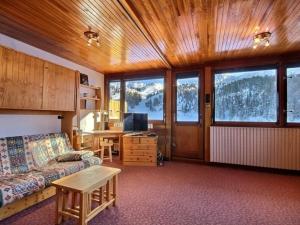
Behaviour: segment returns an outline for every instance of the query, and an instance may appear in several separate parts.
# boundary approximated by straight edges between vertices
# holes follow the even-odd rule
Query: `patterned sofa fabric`
[[[27,173],[28,174],[9,175],[0,177],[0,207],[2,207],[17,200],[43,189],[45,185],[44,177],[37,174]]]
[[[37,167],[45,166],[49,161],[53,159],[59,155],[64,154],[68,152],[73,150],[69,140],[67,134],[63,133],[52,133],[50,134],[45,134],[25,136],[8,137],[4,138],[0,138],[0,174],[8,175],[13,174],[26,173]]]
[[[84,169],[94,165],[99,165],[103,162],[99,158],[92,156],[81,161],[67,162],[56,162],[55,157],[74,151],[66,134],[62,133],[55,133],[51,134],[47,134],[15,137],[0,138],[0,208],[15,201],[31,194],[42,190],[46,187],[50,186],[53,181]]]
[[[36,192],[43,190],[45,188],[50,186],[52,182],[63,177],[74,173],[94,165],[99,165],[102,163],[101,159],[95,157],[91,157],[87,159],[80,161],[68,162],[54,163],[38,169],[33,170],[29,173],[12,175],[0,176],[0,207],[2,207],[17,200]]]
[[[15,174],[24,173],[28,172],[34,168],[34,166],[32,154],[28,146],[29,140],[28,136],[16,136],[18,137],[14,137],[0,138],[0,174],[8,175]]]

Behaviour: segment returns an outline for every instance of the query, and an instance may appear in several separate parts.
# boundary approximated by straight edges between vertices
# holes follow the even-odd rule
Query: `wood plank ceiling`
[[[127,0],[0,0],[0,32],[39,48],[101,72],[108,73],[161,68],[180,67],[216,60],[285,53],[300,50],[300,0],[287,1],[281,0]],[[252,48],[252,41],[256,28],[260,31],[268,31],[272,33],[270,47]],[[89,25],[95,30],[100,32],[100,46],[87,46],[83,33]]]

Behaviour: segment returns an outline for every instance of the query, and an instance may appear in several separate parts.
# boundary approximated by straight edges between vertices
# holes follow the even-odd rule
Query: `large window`
[[[181,122],[198,122],[199,120],[199,114],[198,110],[199,104],[199,80],[198,76],[194,77],[182,78],[177,78],[176,85],[176,91],[177,89],[176,98],[176,121]]]
[[[109,118],[119,120],[120,118],[120,97],[121,85],[120,81],[113,81],[109,82]]]
[[[263,70],[255,70],[239,72],[232,71],[230,72],[219,72],[215,74],[214,84],[215,86],[215,105],[214,118],[215,122],[276,122],[277,120],[278,103],[277,90],[277,69],[265,69]]]
[[[156,78],[154,79],[132,80],[125,81],[125,112],[142,113],[148,113],[148,120],[163,120],[164,108],[164,78]]]
[[[292,68],[287,68],[287,117],[287,122],[290,123],[300,123],[300,67],[290,67]]]

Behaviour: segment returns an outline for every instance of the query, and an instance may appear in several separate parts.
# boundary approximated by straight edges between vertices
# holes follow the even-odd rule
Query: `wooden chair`
[[[111,163],[112,161],[112,148],[113,144],[114,144],[112,140],[106,139],[102,137],[96,136],[94,136],[94,150],[93,148],[94,153],[100,157],[103,160],[109,159],[110,161]],[[108,152],[108,156],[105,156],[104,153],[107,148]]]

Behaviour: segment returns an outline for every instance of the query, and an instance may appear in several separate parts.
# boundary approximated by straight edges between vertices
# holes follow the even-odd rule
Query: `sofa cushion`
[[[1,207],[19,199],[20,199],[33,193],[42,190],[45,186],[45,181],[43,176],[37,174],[31,173],[26,173],[28,174],[8,175],[4,176],[0,176],[0,207]]]
[[[59,176],[60,178],[74,173],[94,165],[101,165],[102,161],[100,158],[92,156],[86,159],[79,161],[60,162],[56,162],[50,165],[44,166],[46,167],[39,168],[39,171],[44,172],[55,173],[59,174]]]
[[[81,151],[71,151],[62,155],[57,156],[56,159],[57,162],[62,162],[75,161],[79,161],[83,159],[86,159],[94,155],[94,152],[92,151],[83,150]]]
[[[51,157],[49,156],[47,144],[47,139],[40,139],[42,140],[38,140],[30,142],[30,145],[29,145],[31,149],[34,162],[35,166],[40,167],[47,165],[48,163],[51,159]]]
[[[53,159],[59,155],[61,155],[73,150],[72,146],[66,133],[51,133],[53,134],[48,134],[48,136],[50,143],[51,147],[49,152],[48,150],[49,157],[52,159]]]
[[[33,158],[31,152],[31,151],[28,146],[29,140],[28,136],[15,136],[17,137],[12,137],[0,138],[0,166],[1,166],[0,170],[0,174],[8,175],[11,174],[17,174],[24,173],[28,172],[34,168]]]

